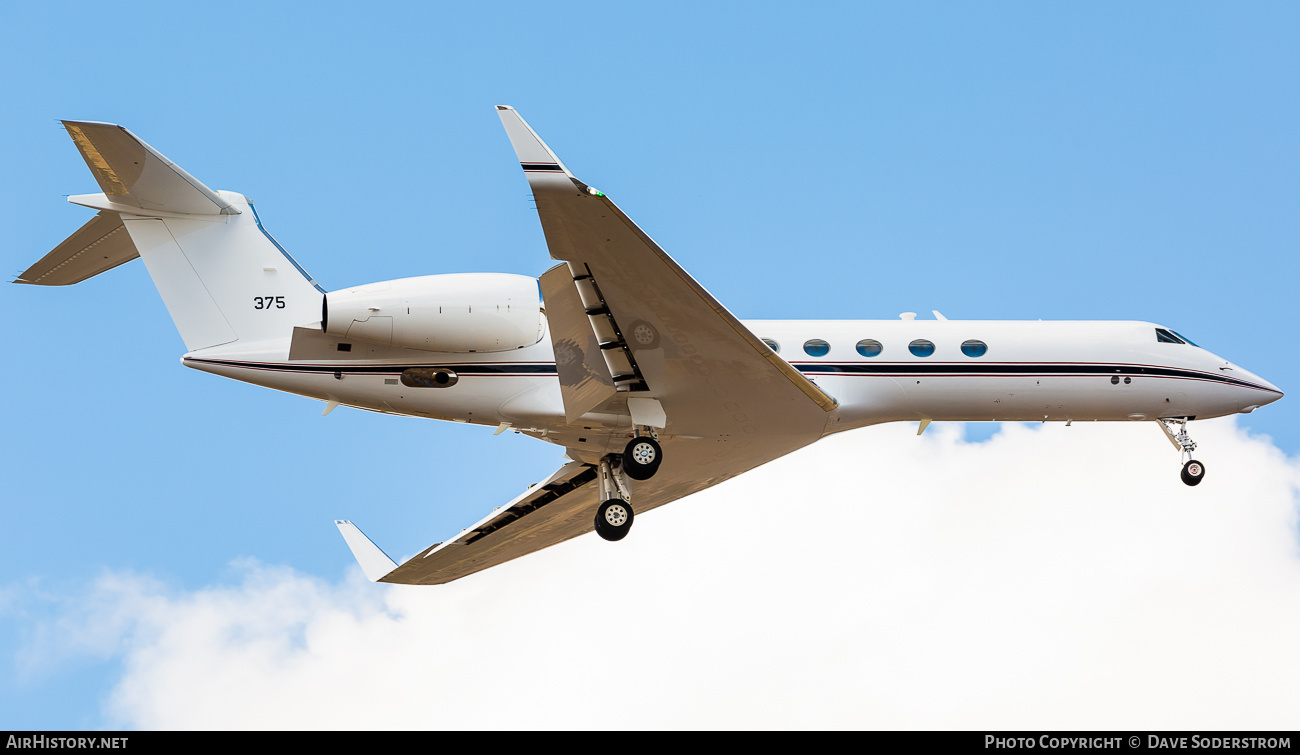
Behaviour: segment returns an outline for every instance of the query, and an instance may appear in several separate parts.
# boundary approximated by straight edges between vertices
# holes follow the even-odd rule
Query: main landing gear
[[[647,480],[657,472],[663,457],[662,449],[650,430],[649,434],[636,436],[628,443],[622,455],[608,454],[601,459],[599,465],[600,503],[595,516],[595,528],[598,535],[607,541],[617,541],[626,537],[633,523],[634,513],[630,500],[631,496],[624,477],[635,480]]]
[[[662,460],[662,450],[656,439],[650,435],[641,435],[632,439],[627,445],[622,455],[622,466],[628,477],[639,481],[651,478],[657,471]]]
[[[630,494],[622,477],[624,472],[616,462],[621,461],[615,454],[609,454],[601,458],[598,471],[599,481],[600,504],[595,515],[595,530],[600,537],[608,541],[617,541],[626,537],[633,523],[634,514],[630,501]]]
[[[1197,444],[1191,439],[1186,430],[1186,419],[1158,419],[1161,428],[1174,446],[1179,449],[1183,463],[1183,467],[1180,475],[1183,482],[1189,486],[1198,485],[1204,478],[1206,468],[1203,462],[1191,458],[1191,454],[1195,451]],[[1175,428],[1179,431],[1174,433]]]

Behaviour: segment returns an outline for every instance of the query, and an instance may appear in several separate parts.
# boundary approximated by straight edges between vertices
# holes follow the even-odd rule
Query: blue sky
[[[12,36],[4,47],[9,226],[3,260],[15,276],[91,216],[62,197],[97,190],[58,118],[120,122],[210,186],[252,196],[267,228],[326,289],[436,272],[497,271],[539,274],[551,265],[526,187],[492,105],[515,105],[577,175],[607,194],[740,318],[870,319],[938,309],[952,319],[1146,319],[1167,325],[1283,388],[1300,391],[1294,347],[1300,192],[1300,11],[1292,4],[1115,3],[771,4],[618,4],[224,4],[219,10],[161,3],[6,5],[0,19]],[[105,574],[147,576],[180,596],[246,580],[238,559],[251,558],[324,581],[346,580],[354,566],[331,521],[349,517],[392,554],[409,554],[456,531],[556,468],[557,450],[512,434],[341,410],[321,419],[321,404],[183,369],[183,346],[141,264],[134,263],[69,289],[4,286],[0,303],[14,336],[6,350],[3,529],[0,545],[0,673],[0,727],[61,729],[130,724],[103,711],[126,663],[120,647],[65,648],[59,628]],[[1300,450],[1296,403],[1289,397],[1239,422],[1290,457]],[[1172,456],[1152,427],[1127,429]],[[1175,477],[1173,459],[1148,474]],[[1210,476],[1222,469],[1203,443]]]

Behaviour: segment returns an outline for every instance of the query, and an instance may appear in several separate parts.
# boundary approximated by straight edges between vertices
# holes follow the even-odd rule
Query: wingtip
[[[497,105],[498,113],[514,150],[521,164],[544,164],[552,166],[549,170],[558,169],[557,173],[573,177],[555,154],[526,122],[519,113],[509,106]],[[525,167],[525,172],[530,174],[530,180],[537,175]]]
[[[65,128],[71,125],[80,126],[107,126],[125,130],[125,128],[119,124],[110,122],[88,120],[62,119],[59,121]]]
[[[349,520],[335,520],[335,524],[368,580],[376,582],[397,568],[397,564],[380,549]]]

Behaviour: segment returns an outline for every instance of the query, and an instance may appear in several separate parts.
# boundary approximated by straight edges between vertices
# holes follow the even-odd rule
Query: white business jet
[[[1252,411],[1283,396],[1273,384],[1201,348],[1171,329],[1146,322],[1021,322],[918,320],[912,312],[890,321],[741,321],[717,301],[600,191],[578,180],[510,106],[497,109],[532,190],[554,266],[539,279],[509,274],[430,275],[325,292],[264,230],[250,201],[239,193],[211,190],[123,127],[101,122],[63,122],[103,192],[68,198],[99,213],[15,282],[40,285],[74,284],[140,256],[184,340],[188,367],[328,402],[326,413],[339,406],[507,428],[565,448],[568,461],[559,470],[469,528],[397,565],[347,520],[336,523],[369,579],[389,583],[439,585],[592,531],[611,541],[624,538],[638,515],[743,473],[833,433],[885,422],[919,421],[918,435],[932,421],[1143,421],[1158,425],[1183,458],[1182,480],[1196,486],[1206,474],[1186,427],[1188,421]]]

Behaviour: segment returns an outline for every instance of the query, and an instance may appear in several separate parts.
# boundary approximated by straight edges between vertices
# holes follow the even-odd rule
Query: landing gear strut
[[[626,537],[633,523],[634,514],[630,501],[630,495],[622,478],[623,472],[616,463],[622,460],[617,456],[611,453],[601,458],[599,466],[600,504],[597,510],[594,523],[597,534],[606,541],[617,541]]]
[[[1204,463],[1191,458],[1191,454],[1195,451],[1197,445],[1190,437],[1186,430],[1186,419],[1158,419],[1160,426],[1175,448],[1179,449],[1183,463],[1181,478],[1184,483],[1189,486],[1196,486],[1203,480],[1206,470]],[[1174,432],[1175,427],[1179,432]]]

